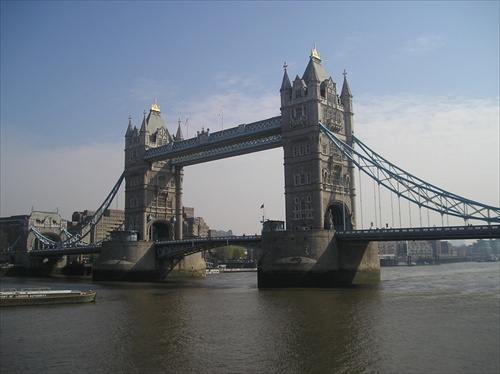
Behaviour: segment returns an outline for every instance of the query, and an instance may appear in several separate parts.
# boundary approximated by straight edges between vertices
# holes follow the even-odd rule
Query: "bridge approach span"
[[[202,251],[220,247],[232,245],[246,247],[260,248],[261,244],[261,235],[254,235],[252,236],[242,236],[220,237],[210,238],[162,241],[156,241],[155,246],[158,259],[172,259],[182,257]]]
[[[335,235],[338,241],[364,240],[369,241],[394,241],[417,240],[443,240],[466,239],[489,239],[500,238],[500,225],[484,225],[482,226],[461,226],[439,227],[400,228],[390,229],[373,229],[345,231],[337,231]]]
[[[30,257],[35,258],[60,257],[66,255],[84,255],[101,253],[101,244],[97,245],[80,246],[72,247],[61,247],[54,249],[49,249],[33,250],[29,252]]]

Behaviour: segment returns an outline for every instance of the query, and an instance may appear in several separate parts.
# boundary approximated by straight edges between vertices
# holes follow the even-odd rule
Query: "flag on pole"
[[[261,209],[265,208],[264,207],[264,204],[262,204],[260,208]]]

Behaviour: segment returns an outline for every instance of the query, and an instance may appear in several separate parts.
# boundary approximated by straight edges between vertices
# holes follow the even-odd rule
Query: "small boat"
[[[0,291],[0,306],[44,305],[47,305],[69,303],[83,303],[94,302],[96,297],[96,292],[91,290],[87,291],[71,290],[53,290],[46,288],[29,288],[20,290],[12,289],[7,289]]]

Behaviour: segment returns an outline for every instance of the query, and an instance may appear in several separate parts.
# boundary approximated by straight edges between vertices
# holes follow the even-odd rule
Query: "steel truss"
[[[29,228],[38,240],[47,245],[57,248],[68,247],[76,244],[81,246],[86,245],[82,241],[95,227],[100,221],[116,195],[125,177],[125,173],[122,173],[112,190],[104,201],[86,225],[83,226],[79,233],[75,235],[71,235],[67,230],[63,229],[63,231],[68,238],[61,242],[57,242],[46,237],[33,227]]]
[[[459,217],[465,220],[478,220],[490,223],[500,223],[500,208],[487,205],[456,195],[433,185],[407,172],[385,159],[367,146],[352,134],[353,141],[360,147],[361,153],[355,150],[320,123],[320,129],[339,150],[346,157],[361,170],[379,184],[401,197],[415,204],[420,208],[424,207],[441,214]]]
[[[166,160],[171,160],[171,165],[186,166],[260,151],[275,148],[282,146],[281,130],[282,132],[281,116],[277,116],[249,124],[242,124],[236,127],[216,132],[208,132],[199,133],[196,137],[181,141],[176,142],[172,142],[164,146],[148,149],[144,158],[145,161],[152,162]]]

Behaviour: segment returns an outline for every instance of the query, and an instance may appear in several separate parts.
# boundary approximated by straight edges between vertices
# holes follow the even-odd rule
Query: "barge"
[[[71,303],[85,303],[94,302],[96,297],[96,292],[91,290],[87,291],[71,290],[53,290],[41,288],[21,289],[23,290],[10,289],[2,290],[0,293],[0,307],[9,306],[40,305],[62,304]]]

